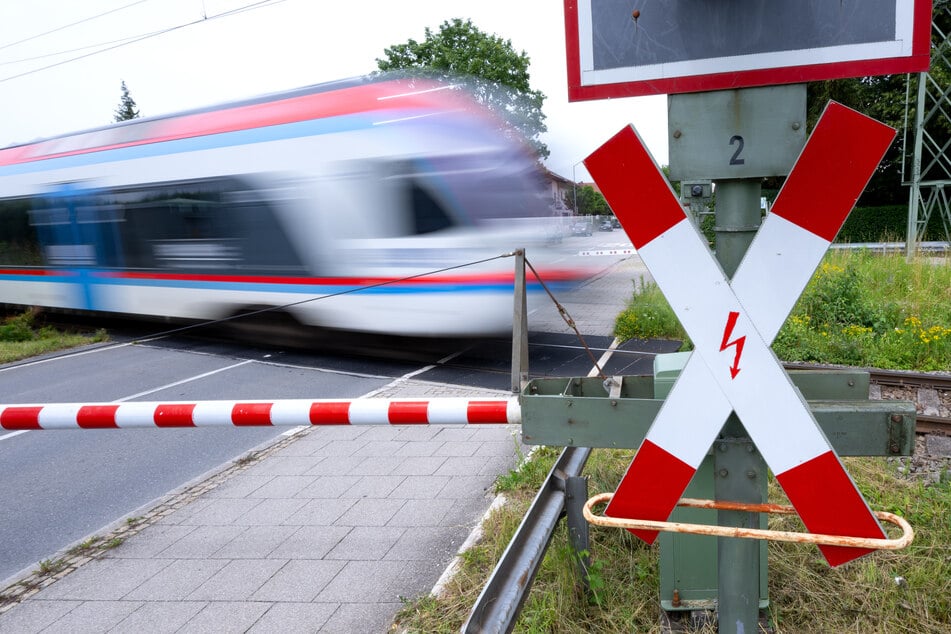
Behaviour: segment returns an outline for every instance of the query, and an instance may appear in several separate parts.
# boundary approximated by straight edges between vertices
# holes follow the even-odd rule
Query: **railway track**
[[[935,392],[938,400],[943,396],[946,403],[951,401],[951,375],[905,372],[874,369],[869,371],[871,383],[884,387],[907,388],[917,390],[919,394],[924,390],[931,390]],[[925,411],[919,411],[916,418],[916,432],[920,434],[932,434],[951,435],[951,417],[943,416]]]
[[[943,410],[951,410],[951,374],[940,374],[880,369],[874,368],[864,368],[869,372],[871,385],[876,385],[886,390],[895,390],[907,392],[902,398],[908,398],[919,403],[919,412],[916,418],[916,434],[937,434],[951,436],[951,417],[924,411],[921,405],[921,391],[931,390],[936,393],[938,401],[945,403]],[[786,364],[786,368],[835,369],[840,366],[804,364]]]

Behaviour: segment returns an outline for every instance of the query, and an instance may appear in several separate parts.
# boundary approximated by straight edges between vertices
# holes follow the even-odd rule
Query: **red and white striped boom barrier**
[[[140,428],[177,428],[219,426],[380,425],[418,425],[439,424],[452,425],[521,423],[521,411],[517,398],[497,399],[473,399],[446,397],[429,399],[359,399],[349,400],[331,399],[313,400],[165,402],[77,403],[18,405],[0,405],[0,428],[10,430]]]

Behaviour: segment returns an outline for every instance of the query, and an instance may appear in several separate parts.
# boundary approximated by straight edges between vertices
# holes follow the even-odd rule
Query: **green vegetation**
[[[631,339],[653,339],[660,338],[687,341],[687,335],[659,287],[654,282],[641,280],[640,287],[626,309],[617,316],[615,324],[615,336],[624,341]],[[689,349],[689,344],[685,344],[685,349]]]
[[[52,327],[38,323],[38,313],[34,311],[27,311],[22,313],[6,317],[0,323],[0,363],[6,363],[46,353],[90,343],[105,341],[108,337],[103,329],[92,334],[88,333],[68,332],[59,331]]]
[[[875,242],[903,242],[907,230],[908,210],[908,202],[903,204],[871,207],[856,207],[849,215],[836,238],[836,243],[849,243],[853,244]],[[941,220],[941,213],[932,213],[923,236],[923,241],[939,241],[948,240]]]
[[[578,215],[588,215],[611,216],[613,215],[611,210],[602,194],[589,185],[584,185],[576,188],[573,198],[577,198],[566,202],[576,206],[575,211]]]
[[[829,253],[815,274],[773,344],[775,353],[785,361],[817,362],[882,368],[926,371],[951,369],[951,268],[945,259],[936,261],[923,258],[908,263],[900,254],[878,255],[865,251],[836,250]],[[691,348],[683,330],[659,289],[647,282],[616,320],[615,333],[620,338],[665,338],[685,340],[685,349]]]
[[[912,546],[897,552],[880,551],[831,569],[814,546],[783,543],[769,544],[769,623],[777,634],[812,632],[947,632],[951,627],[951,522],[951,477],[946,471],[932,484],[906,475],[905,459],[847,458],[845,465],[873,509],[893,512],[907,518],[917,533]],[[947,262],[922,260],[909,263],[900,255],[879,256],[862,252],[835,251],[826,257],[773,347],[784,358],[914,369],[948,369],[951,362],[951,269]],[[514,630],[521,633],[660,632],[659,552],[622,530],[591,526],[590,593],[586,594],[576,572],[577,553],[570,551],[565,523],[560,522]],[[409,632],[457,632],[558,455],[556,448],[540,447],[518,469],[500,477],[496,489],[505,492],[507,503],[492,513],[483,528],[484,540],[462,555],[462,567],[438,598],[428,596],[407,604],[398,616],[399,626]],[[685,334],[656,284],[643,283],[628,309],[617,318],[616,333],[621,338],[667,337],[685,340]],[[594,450],[585,468],[591,495],[614,489],[631,461],[634,450]],[[775,516],[769,517],[770,529],[804,531],[796,516]],[[789,504],[773,479],[768,489],[771,503]],[[715,632],[711,624],[692,630],[684,631]]]
[[[896,462],[870,458],[851,458],[844,462],[873,508],[902,514],[916,530],[916,539],[908,549],[895,552],[880,551],[836,568],[830,568],[813,545],[771,543],[769,547],[770,622],[777,634],[813,632],[946,632],[951,624],[951,558],[947,557],[951,534],[951,482],[946,478],[931,486],[902,476]],[[592,526],[590,536],[592,593],[585,595],[576,573],[576,554],[569,549],[565,522],[560,522],[514,630],[521,633],[659,632],[659,550],[640,541],[626,531]],[[439,598],[428,596],[407,604],[397,617],[399,625],[409,632],[457,632],[468,617],[468,613],[558,454],[555,448],[540,448],[529,463],[540,477],[526,478],[506,492],[507,504],[493,512],[484,526],[484,540],[462,555],[462,567]],[[595,450],[585,468],[591,494],[613,490],[633,457],[632,450]],[[770,529],[804,531],[796,516],[770,516]],[[770,483],[770,502],[789,504],[774,481]],[[709,628],[695,631],[715,632]]]
[[[481,31],[470,21],[457,18],[441,23],[438,32],[426,27],[424,41],[413,40],[387,47],[384,51],[385,57],[376,59],[379,71],[410,71],[414,74],[449,80],[456,83],[463,77],[478,102],[491,108],[528,140],[540,159],[548,158],[550,151],[540,137],[547,129],[542,108],[546,96],[542,92],[531,88],[529,71],[530,59],[524,51],[517,52],[510,41]]]
[[[124,79],[121,83],[121,90],[122,94],[119,106],[114,110],[114,122],[120,122],[139,118],[140,114],[136,103],[131,96]]]
[[[46,575],[52,575],[57,573],[64,569],[67,565],[65,560],[61,558],[55,560],[49,559],[44,559],[39,562],[39,568],[34,572]]]

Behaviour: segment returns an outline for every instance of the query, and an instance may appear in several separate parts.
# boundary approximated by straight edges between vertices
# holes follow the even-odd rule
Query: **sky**
[[[445,20],[470,18],[479,30],[511,41],[513,48],[530,56],[531,87],[546,94],[544,106],[548,131],[542,138],[551,152],[546,167],[572,181],[591,180],[581,161],[626,124],[634,124],[659,164],[667,164],[666,96],[656,96],[568,103],[563,2],[556,0],[373,0],[336,2],[324,0],[7,0],[0,2],[0,147],[109,124],[121,99],[121,84],[124,80],[142,116],[153,116],[370,73],[387,46],[424,39],[426,26],[435,32]]]

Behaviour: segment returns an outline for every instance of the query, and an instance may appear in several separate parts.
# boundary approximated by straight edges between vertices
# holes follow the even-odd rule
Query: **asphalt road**
[[[0,432],[0,545],[0,579],[7,578],[187,482],[286,431],[278,428],[165,430],[100,430]],[[253,360],[148,346],[125,346],[98,350],[45,362],[0,369],[3,400],[9,403],[78,402],[129,400],[160,400],[355,397],[388,383],[392,377],[334,373],[268,363],[268,359]]]
[[[306,351],[178,336],[137,344],[101,346],[76,354],[0,367],[0,401],[8,403],[85,402],[224,399],[351,398],[366,394],[401,377],[504,390],[510,388],[511,340],[443,342],[439,347],[416,346],[384,357],[315,350]],[[224,428],[220,429],[102,430],[0,432],[0,580],[5,580],[87,536],[282,433],[280,428]],[[571,376],[586,375],[593,354],[599,357],[611,342],[611,336],[587,336],[588,353],[571,334],[536,332],[529,337],[532,375]],[[621,350],[612,357],[604,372],[611,374],[650,372],[650,355]],[[606,236],[577,240],[581,248]],[[622,292],[630,293],[628,280]]]

